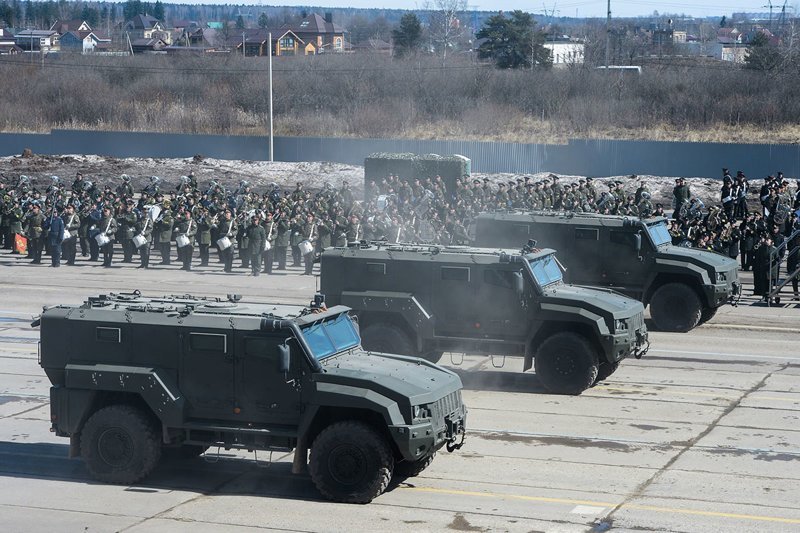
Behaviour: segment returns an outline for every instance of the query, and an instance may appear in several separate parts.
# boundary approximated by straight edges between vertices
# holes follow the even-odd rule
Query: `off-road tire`
[[[161,444],[156,425],[139,409],[129,405],[112,405],[99,410],[90,417],[81,431],[81,455],[92,477],[103,482],[119,484],[133,484],[147,476],[156,467],[161,455]]]
[[[535,372],[540,381],[548,391],[557,394],[577,395],[590,387],[594,384],[598,374],[598,356],[592,344],[583,335],[567,331],[555,334],[545,339],[537,350],[534,361]]]
[[[396,463],[394,469],[393,480],[398,482],[407,479],[415,477],[424,471],[427,467],[431,465],[435,457],[436,452],[433,453],[416,461],[404,461]]]
[[[419,356],[413,341],[400,327],[394,325],[381,322],[378,322],[367,325],[361,332],[362,346],[367,350],[376,352],[391,353],[413,356]]]
[[[712,308],[707,307],[702,309],[701,318],[698,325],[704,324],[713,318],[717,313],[719,309],[718,307]]]
[[[365,423],[357,421],[345,421],[332,424],[326,428],[315,438],[311,448],[309,463],[309,470],[312,480],[322,495],[331,500],[347,503],[368,503],[385,491],[393,475],[394,461],[392,451],[385,438]]]
[[[606,379],[612,375],[618,368],[620,363],[618,362],[611,363],[604,361],[598,366],[598,373],[594,383],[596,384]]]
[[[685,283],[677,282],[671,282],[663,285],[656,290],[650,301],[650,311],[651,317],[657,329],[661,331],[676,332],[688,332],[699,324],[702,316],[702,302],[693,289]]]

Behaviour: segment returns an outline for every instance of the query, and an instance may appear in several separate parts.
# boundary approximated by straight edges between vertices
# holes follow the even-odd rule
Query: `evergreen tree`
[[[763,71],[773,71],[780,67],[782,57],[778,47],[769,42],[769,39],[762,33],[758,31],[749,43],[750,46],[746,53],[744,61],[746,68]]]
[[[412,55],[418,50],[421,41],[422,31],[421,22],[415,13],[408,13],[403,15],[397,28],[392,31],[392,38],[394,45],[394,52],[399,58],[408,55]]]
[[[478,54],[481,59],[492,59],[498,68],[528,68],[534,65],[548,66],[552,65],[552,58],[549,50],[543,46],[544,40],[544,34],[535,28],[535,21],[531,15],[516,9],[511,13],[509,19],[502,13],[490,17],[481,29],[476,34],[476,39],[485,39],[478,50]]]
[[[269,19],[266,13],[262,12],[259,17],[258,20],[258,24],[259,28],[265,29],[270,26],[269,25]]]
[[[237,18],[236,23],[235,25],[237,30],[241,30],[245,29],[245,22],[241,14]]]
[[[165,13],[164,6],[160,0],[156,0],[155,4],[154,4],[152,12],[152,16],[162,22],[164,22],[165,17]]]
[[[100,15],[97,9],[91,7],[87,4],[83,4],[80,15],[80,19],[87,22],[89,26],[93,28],[98,25],[100,19]]]

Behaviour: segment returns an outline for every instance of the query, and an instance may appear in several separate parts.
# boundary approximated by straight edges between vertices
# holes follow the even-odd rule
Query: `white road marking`
[[[588,515],[597,515],[602,513],[605,511],[605,507],[600,507],[583,505],[578,505],[573,508],[570,512],[571,514]]]
[[[738,354],[723,352],[707,352],[693,351],[677,350],[655,349],[651,349],[648,353],[663,353],[689,355],[701,355],[727,357],[742,358],[774,359],[777,360],[786,360],[793,361],[800,360],[800,356],[796,357],[773,356],[754,354]]]

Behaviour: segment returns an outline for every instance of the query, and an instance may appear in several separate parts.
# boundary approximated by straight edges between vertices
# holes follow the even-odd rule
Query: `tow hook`
[[[448,441],[446,447],[447,451],[451,453],[459,449],[464,445],[465,441],[465,432],[463,427],[461,427],[456,436]],[[460,442],[459,439],[459,434],[460,436]]]
[[[648,339],[644,339],[644,342],[642,343],[641,335],[637,334],[638,340],[639,345],[643,344],[645,345],[643,349],[637,347],[634,351],[634,356],[637,360],[640,359],[649,351],[650,343]]]

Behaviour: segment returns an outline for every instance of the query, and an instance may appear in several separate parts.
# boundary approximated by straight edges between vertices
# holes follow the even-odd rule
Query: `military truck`
[[[382,493],[393,476],[413,476],[429,465],[438,449],[456,450],[463,441],[466,414],[458,375],[421,359],[362,350],[358,330],[344,306],[325,307],[320,296],[309,307],[257,304],[187,296],[148,298],[137,293],[105,294],[87,299],[83,304],[48,307],[32,325],[40,326],[41,344],[40,363],[53,385],[50,390],[52,430],[56,435],[70,438],[70,457],[81,456],[93,478],[104,482],[132,484],[146,477],[156,466],[162,454],[198,456],[210,447],[294,452],[293,473],[309,470],[313,482],[325,497],[340,502],[367,503]]]
[[[571,283],[612,289],[639,300],[650,307],[650,315],[658,330],[676,332],[686,332],[711,319],[722,305],[735,302],[739,295],[738,266],[735,260],[713,252],[672,245],[666,219],[662,217],[643,218],[582,213],[543,212],[487,213],[478,215],[474,230],[474,245],[479,246],[520,246],[534,238],[540,245],[556,248],[566,268],[565,279]]]
[[[383,245],[374,243],[344,248],[328,248],[321,255],[321,288],[331,302],[351,307],[359,318],[364,348],[372,350],[389,350],[437,361],[444,352],[524,356],[524,371],[533,367],[542,384],[552,393],[577,394],[614,373],[621,359],[631,356],[642,357],[649,345],[641,303],[610,291],[566,285],[553,250],[498,251],[490,249],[412,245]]]

